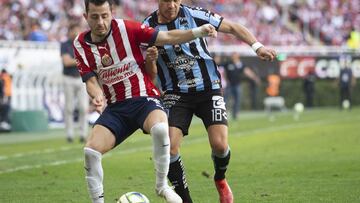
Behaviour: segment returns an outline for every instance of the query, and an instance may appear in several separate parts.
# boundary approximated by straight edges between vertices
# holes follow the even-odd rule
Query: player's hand
[[[156,61],[158,57],[158,51],[156,47],[157,46],[151,46],[153,47],[149,47],[146,51],[146,61],[151,62],[156,62]]]
[[[202,36],[208,36],[214,38],[218,37],[217,36],[217,32],[215,28],[215,27],[210,24],[205,24],[200,27],[201,28],[201,32]]]
[[[105,99],[103,95],[97,95],[99,96],[95,96],[92,100],[93,105],[94,103],[95,109],[100,115],[102,113],[105,107]]]
[[[267,48],[263,46],[264,47],[260,47],[256,52],[256,53],[259,57],[260,59],[268,61],[273,61],[275,59],[276,55],[276,51],[272,49],[268,48]]]

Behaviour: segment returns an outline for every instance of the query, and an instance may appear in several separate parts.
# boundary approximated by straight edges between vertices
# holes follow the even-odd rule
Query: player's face
[[[177,16],[178,15],[181,2],[181,0],[159,0],[159,18],[166,23],[167,22],[169,22],[175,19]]]
[[[89,5],[88,12],[84,14],[84,16],[90,27],[92,36],[94,38],[93,41],[100,41],[105,38],[108,33],[110,30],[110,26],[112,18],[112,15],[110,6],[108,2],[106,2],[103,4],[98,6],[94,4],[90,3]]]

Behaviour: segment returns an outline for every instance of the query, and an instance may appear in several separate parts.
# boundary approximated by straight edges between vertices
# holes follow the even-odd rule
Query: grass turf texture
[[[318,109],[304,112],[296,122],[293,118],[293,112],[281,113],[276,113],[274,121],[270,122],[267,116],[263,112],[251,113],[242,113],[238,121],[229,121],[229,141],[232,151],[231,163],[227,173],[228,181],[232,188],[236,203],[241,202],[360,202],[360,109],[356,108],[349,112],[341,111],[337,109]],[[52,130],[47,132],[33,133],[13,133],[0,135],[0,202],[22,203],[75,202],[73,203],[90,202],[87,191],[84,175],[82,145],[77,143],[71,144],[66,143],[63,130]],[[151,156],[151,138],[138,132],[102,158],[105,175],[104,182],[106,202],[114,202],[121,194],[131,191],[138,191],[144,194],[154,203],[165,202],[154,194],[154,171]],[[188,181],[192,196],[195,203],[211,203],[218,202],[218,196],[212,180],[213,169],[207,136],[202,124],[199,120],[195,119],[190,130],[190,136],[185,138],[181,151],[187,172]]]

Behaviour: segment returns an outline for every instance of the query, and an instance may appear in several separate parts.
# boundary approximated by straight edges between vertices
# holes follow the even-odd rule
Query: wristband
[[[200,27],[195,27],[197,28],[193,28],[192,31],[193,34],[195,38],[199,38],[204,36],[203,31],[202,33],[202,28]]]
[[[256,42],[252,44],[251,47],[255,53],[256,53],[259,48],[264,47],[264,45],[259,42]]]

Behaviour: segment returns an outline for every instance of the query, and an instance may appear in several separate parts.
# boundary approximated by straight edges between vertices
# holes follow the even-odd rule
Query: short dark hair
[[[113,0],[83,0],[85,1],[85,5],[86,13],[87,13],[89,9],[89,5],[90,3],[94,4],[98,6],[102,5],[106,2],[108,2],[110,6],[110,8],[111,8],[113,4]]]

